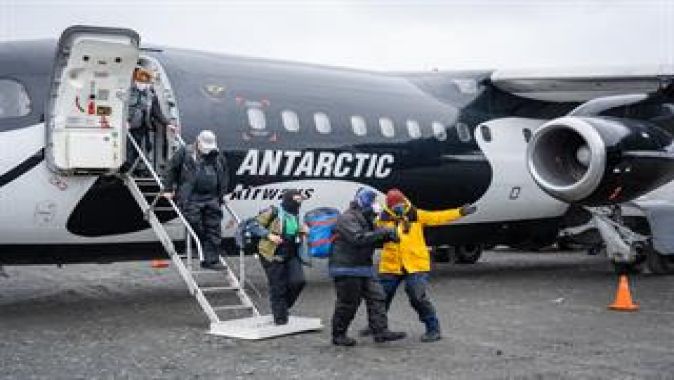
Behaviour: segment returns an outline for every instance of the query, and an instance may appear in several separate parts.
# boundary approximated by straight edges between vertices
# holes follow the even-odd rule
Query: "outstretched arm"
[[[174,153],[170,160],[166,170],[164,174],[164,183],[165,191],[170,192],[174,191],[178,181],[180,177],[180,172],[183,162],[185,155],[185,147],[181,147],[179,150]]]
[[[418,210],[418,218],[420,222],[425,225],[432,226],[447,224],[464,216],[472,214],[477,211],[477,206],[469,204],[462,205],[462,207],[440,211],[434,211]]]
[[[382,229],[368,230],[363,228],[354,218],[343,217],[336,224],[335,229],[341,239],[343,239],[349,243],[360,247],[374,245],[383,241],[390,233],[390,231],[386,229]]]
[[[435,226],[447,224],[452,222],[462,217],[463,216],[460,211],[460,208],[454,208],[452,209],[437,211],[417,210],[417,213],[420,224],[421,223],[428,226]]]

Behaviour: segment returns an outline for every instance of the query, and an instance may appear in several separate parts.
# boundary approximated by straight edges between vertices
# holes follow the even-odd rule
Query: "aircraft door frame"
[[[134,69],[138,62],[140,38],[136,32],[130,29],[84,26],[73,26],[63,31],[57,46],[46,108],[45,126],[46,138],[46,159],[50,169],[62,175],[86,175],[116,172],[126,160],[127,102]]]

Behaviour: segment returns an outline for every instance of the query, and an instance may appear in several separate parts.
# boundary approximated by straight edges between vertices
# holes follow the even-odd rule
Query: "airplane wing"
[[[539,100],[557,102],[582,102],[599,97],[623,94],[642,93],[651,93],[668,86],[672,86],[674,82],[674,65],[656,65],[627,68],[591,68],[516,70],[498,70],[493,72],[490,79],[494,85],[502,90],[522,97]]]

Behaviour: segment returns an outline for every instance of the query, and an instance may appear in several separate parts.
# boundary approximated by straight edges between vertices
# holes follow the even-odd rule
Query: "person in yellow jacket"
[[[437,211],[429,211],[415,208],[401,191],[397,189],[392,189],[387,192],[386,199],[386,205],[377,220],[378,227],[395,228],[399,237],[399,242],[388,242],[383,245],[379,265],[379,280],[386,292],[386,306],[388,310],[399,285],[404,281],[405,289],[411,305],[419,315],[419,319],[426,326],[426,332],[421,338],[421,342],[432,342],[441,339],[440,324],[434,307],[427,291],[431,261],[430,254],[424,238],[424,227],[447,224],[469,214],[473,213],[478,209],[473,205],[465,205],[459,208]]]

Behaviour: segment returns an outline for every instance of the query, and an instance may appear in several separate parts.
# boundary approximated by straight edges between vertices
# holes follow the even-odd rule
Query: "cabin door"
[[[85,175],[117,172],[126,159],[126,140],[127,102],[133,71],[138,61],[140,39],[137,33],[128,29],[108,28],[84,26],[74,26],[65,30],[58,41],[48,101],[46,107],[47,159],[51,169],[63,175]]]

